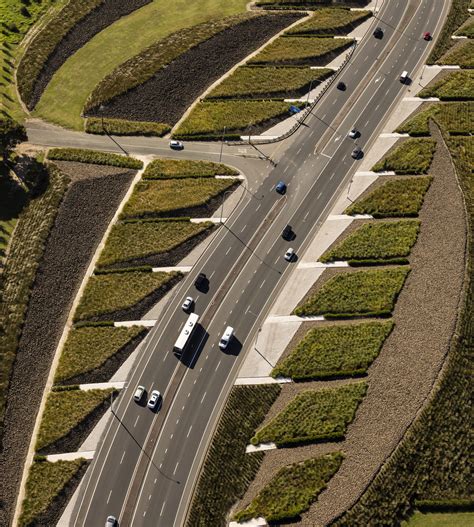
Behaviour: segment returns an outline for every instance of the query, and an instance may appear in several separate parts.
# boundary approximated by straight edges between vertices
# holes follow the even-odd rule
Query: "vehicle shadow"
[[[194,332],[191,338],[191,342],[185,350],[179,359],[185,367],[192,369],[194,368],[199,357],[209,337],[209,335],[205,329],[198,323],[195,328]]]
[[[227,355],[229,355],[238,356],[240,352],[242,349],[242,343],[234,336],[230,341],[226,349],[222,350],[223,349],[219,350]]]

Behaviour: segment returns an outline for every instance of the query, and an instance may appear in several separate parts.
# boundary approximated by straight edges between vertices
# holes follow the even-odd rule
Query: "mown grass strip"
[[[474,40],[468,39],[461,43],[454,46],[452,50],[445,54],[438,62],[439,64],[446,65],[458,65],[462,68],[474,68]]]
[[[90,117],[85,120],[85,132],[93,134],[104,135],[132,136],[136,135],[145,136],[152,136],[161,137],[170,131],[171,127],[167,123],[162,123],[139,121],[130,121],[122,119],[102,118],[99,118]]]
[[[22,506],[22,511],[19,520],[19,526],[25,527],[36,525],[35,521],[43,514],[44,514],[53,502],[61,493],[74,476],[77,475],[87,462],[84,458],[80,458],[72,461],[66,461],[62,460],[54,462],[40,461],[34,462],[30,469],[26,483],[25,496]]]
[[[239,175],[238,171],[224,164],[207,161],[177,160],[173,159],[162,159],[154,159],[147,167],[143,175],[143,179],[166,179],[184,177],[213,177],[217,175]]]
[[[101,366],[112,356],[128,343],[146,331],[143,327],[134,326],[129,328],[101,327],[88,327],[74,328],[70,330],[69,334],[59,361],[55,376],[55,382],[60,383],[72,378],[80,374],[91,371]]]
[[[256,475],[264,456],[263,452],[246,454],[245,450],[253,433],[262,421],[281,391],[281,387],[276,384],[262,385],[234,386],[231,392],[219,422],[200,475],[186,524],[187,527],[204,527],[225,525],[228,512],[237,499],[241,498],[250,483]]]
[[[47,159],[54,160],[71,161],[78,162],[101,165],[106,165],[140,170],[143,166],[143,162],[137,159],[130,157],[117,154],[77,148],[53,148],[48,151]]]
[[[371,169],[377,172],[384,171],[394,171],[398,174],[426,174],[431,164],[436,148],[436,141],[431,139],[417,138],[405,140],[397,147],[380,161]]]
[[[355,376],[364,374],[378,355],[385,340],[393,329],[393,322],[387,321],[347,325],[338,325],[327,327],[320,327],[310,330],[299,343],[291,354],[277,364],[271,373],[272,377],[288,377],[296,381],[304,381],[345,376]]]
[[[348,425],[354,419],[355,413],[367,390],[365,381],[331,389],[305,391],[299,394],[278,414],[267,424],[257,431],[250,441],[254,445],[262,443],[274,442],[279,447],[291,446],[311,443],[322,440],[329,441],[343,438]]]
[[[143,221],[141,222],[119,222],[114,225],[109,235],[105,246],[97,263],[98,267],[105,267],[127,261],[165,253],[171,251],[200,234],[213,228],[213,222],[192,223],[188,221]]]
[[[402,527],[471,527],[474,523],[474,512],[429,513],[415,512],[413,516],[406,522],[403,522]]]
[[[320,262],[330,262],[340,260],[345,260],[362,262],[366,260],[379,261],[384,264],[391,260],[408,256],[418,236],[421,223],[417,220],[402,220],[398,221],[368,223],[361,226],[336,246],[325,253],[320,258]]]
[[[198,178],[192,179],[147,180],[139,182],[136,186],[132,195],[123,209],[121,218],[139,218],[165,216],[183,211],[192,207],[204,206],[214,198],[234,185],[235,181],[231,179]]]
[[[454,71],[448,75],[432,85],[425,88],[417,95],[422,98],[437,97],[443,101],[470,100],[474,100],[474,71],[466,70]]]
[[[422,206],[425,195],[432,181],[432,177],[408,177],[401,179],[391,179],[371,192],[365,197],[358,200],[346,209],[345,213],[350,215],[359,214],[369,214],[377,218],[412,216],[417,216]]]
[[[409,267],[395,267],[391,268],[343,273],[335,276],[323,285],[319,291],[294,310],[294,314],[298,316],[312,316],[323,315],[327,317],[376,316],[388,316],[392,311],[398,295],[410,271]]]
[[[316,10],[308,21],[302,23],[288,30],[286,34],[291,35],[298,35],[302,34],[309,35],[338,35],[351,31],[358,25],[372,16],[372,11],[352,11],[348,8],[330,7],[323,7]]]
[[[276,523],[281,522],[285,523],[298,520],[302,512],[306,511],[326,487],[328,482],[338,470],[343,459],[343,453],[337,452],[284,467],[275,476],[262,490],[247,508],[235,514],[234,519],[241,522],[258,517],[264,517],[267,521]]]

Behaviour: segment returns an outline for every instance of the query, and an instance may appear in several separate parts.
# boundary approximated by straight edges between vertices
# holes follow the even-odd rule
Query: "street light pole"
[[[226,128],[224,125],[223,131],[221,143],[220,154],[219,158],[219,162],[221,162],[223,149],[224,140]]]

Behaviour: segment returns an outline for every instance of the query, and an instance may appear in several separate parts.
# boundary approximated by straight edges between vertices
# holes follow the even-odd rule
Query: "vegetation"
[[[22,507],[22,512],[19,521],[20,527],[27,527],[35,524],[35,520],[47,511],[48,508],[71,480],[84,466],[88,462],[84,459],[80,458],[72,461],[64,461],[62,460],[54,462],[40,461],[34,462],[30,469],[26,485],[26,492]]]
[[[453,71],[448,75],[432,85],[425,88],[417,95],[420,97],[437,97],[441,100],[445,101],[458,100],[474,100],[474,71],[468,70],[462,70],[460,71]]]
[[[289,404],[266,425],[259,429],[251,439],[251,443],[255,445],[262,443],[274,442],[279,447],[289,446],[310,443],[320,440],[330,441],[339,439],[344,437],[348,424],[354,419],[355,413],[367,390],[367,383],[361,382],[330,389],[305,391],[296,396]]]
[[[243,521],[258,517],[263,517],[270,522],[286,522],[299,519],[299,515],[308,509],[318,496],[326,487],[328,482],[337,471],[343,459],[342,453],[337,452],[284,467],[280,470],[267,486],[263,488],[257,496],[247,508],[235,515],[236,520]]]
[[[91,117],[85,120],[85,132],[93,134],[122,135],[131,136],[135,135],[146,136],[154,136],[161,137],[171,130],[170,125],[163,123],[136,121],[131,121],[122,119],[98,118]]]
[[[132,195],[123,209],[122,218],[152,217],[170,215],[193,207],[204,206],[213,198],[218,196],[227,189],[231,188],[236,182],[232,179],[197,178],[193,179],[149,180],[139,182],[136,186]]]
[[[146,332],[146,328],[135,326],[129,328],[101,327],[86,327],[74,328],[70,330],[67,340],[59,361],[55,377],[55,382],[60,383],[72,378],[80,374],[91,371],[101,366],[112,356],[131,341],[140,335]]]
[[[474,520],[474,512],[441,513],[426,513],[416,512],[410,519],[408,522],[403,524],[404,527],[472,527]]]
[[[311,19],[296,26],[290,29],[287,34],[336,35],[348,32],[364,21],[372,16],[372,11],[352,11],[348,8],[328,7],[330,8],[322,7],[314,12]]]
[[[350,262],[362,263],[367,260],[383,263],[388,263],[392,260],[398,260],[409,255],[412,247],[415,244],[421,223],[417,220],[403,220],[399,221],[378,222],[364,224],[333,248],[324,253],[320,259],[323,263],[340,260],[346,260]]]
[[[351,39],[342,39],[310,37],[282,36],[271,43],[267,46],[257,55],[250,59],[249,64],[280,64],[291,63],[295,65],[300,64],[310,64],[322,61],[325,57],[335,53],[339,53],[351,46],[355,42]]]
[[[299,316],[320,315],[341,317],[362,316],[386,316],[391,313],[399,293],[410,271],[409,267],[396,267],[392,268],[353,272],[338,274],[323,285],[319,291],[294,310],[294,314]]]
[[[254,431],[260,424],[281,391],[280,385],[275,384],[261,385],[234,386],[219,422],[200,475],[187,521],[187,527],[197,527],[222,526],[226,525],[226,517],[229,509],[244,493],[248,485],[254,478],[264,457],[264,452],[246,453],[246,448]]]
[[[3,165],[7,165],[9,156],[16,145],[27,140],[26,130],[23,125],[8,117],[2,117],[0,120],[0,155]]]
[[[436,147],[436,141],[431,139],[419,138],[405,140],[397,147],[380,161],[374,165],[373,170],[377,172],[384,171],[394,171],[398,174],[426,174],[431,164]]]
[[[469,38],[474,38],[474,20],[471,16],[471,18],[457,30],[455,34],[458,35],[462,36],[466,36]]]
[[[155,291],[165,286],[181,274],[177,272],[165,273],[156,273],[136,271],[125,273],[113,273],[97,275],[90,277],[75,313],[75,320],[88,320],[102,315],[109,314],[132,307],[136,304]]]
[[[360,199],[346,209],[345,213],[350,215],[359,214],[370,214],[376,218],[410,216],[417,216],[420,209],[423,203],[424,197],[432,181],[432,177],[410,177],[401,179],[391,179],[381,186],[372,191],[367,197]]]
[[[198,235],[212,228],[214,224],[212,222],[192,223],[188,221],[178,221],[151,221],[129,222],[119,222],[114,225],[109,235],[105,246],[98,261],[98,267],[105,267],[126,261],[169,252]]]
[[[259,7],[263,7],[269,9],[295,9],[297,8],[306,10],[319,9],[328,4],[341,5],[337,0],[257,0],[256,5]],[[352,0],[350,4],[358,4],[361,6],[367,5],[367,0]]]
[[[474,165],[474,139],[473,135],[468,137],[457,137],[449,138],[448,143],[449,148],[457,169],[465,178],[472,177],[472,168]]]
[[[454,46],[452,50],[445,54],[438,62],[445,65],[459,65],[463,68],[474,68],[474,40],[468,39],[458,45]]]
[[[291,354],[278,363],[271,373],[272,377],[289,377],[296,381],[304,381],[344,376],[354,376],[364,374],[373,361],[378,355],[385,340],[393,329],[393,321],[345,325],[338,325],[326,327],[317,327],[307,332]]]
[[[198,161],[186,160],[166,159],[162,158],[153,160],[147,167],[143,175],[143,179],[166,179],[184,177],[213,177],[217,175],[239,175],[238,171],[224,164],[207,161]]]
[[[137,159],[130,157],[112,153],[107,153],[98,151],[75,148],[53,148],[48,151],[48,159],[53,160],[71,161],[101,165],[106,165],[127,168],[140,170],[143,166],[143,162]]]
[[[75,390],[55,391],[50,392],[48,396],[37,437],[36,450],[39,451],[52,444],[57,440],[67,434],[83,421],[99,406],[105,402],[110,396],[114,389],[83,391],[75,388]]]

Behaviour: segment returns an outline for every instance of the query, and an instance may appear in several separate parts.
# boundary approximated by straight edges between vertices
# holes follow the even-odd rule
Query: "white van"
[[[228,326],[226,329],[219,342],[219,347],[222,351],[228,347],[230,341],[233,336],[234,330],[232,327]]]
[[[407,71],[403,71],[400,77],[400,82],[404,84],[406,84],[408,81],[409,80],[408,73]]]

